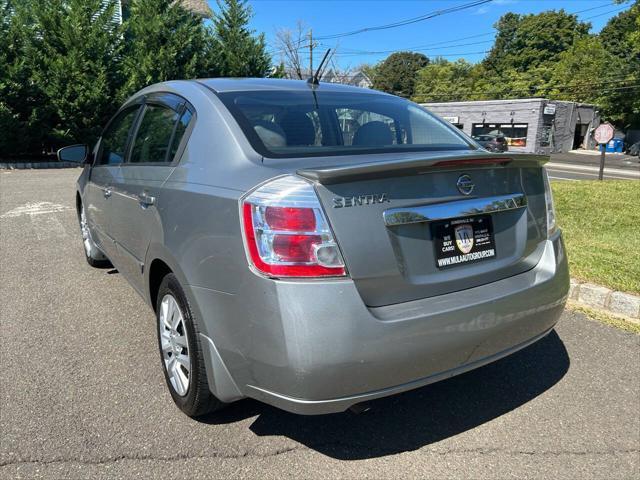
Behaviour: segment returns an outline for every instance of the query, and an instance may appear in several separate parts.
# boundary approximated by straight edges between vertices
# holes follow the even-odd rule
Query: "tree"
[[[125,46],[123,50],[123,70],[125,81],[119,96],[121,101],[145,86],[158,82],[176,79],[190,79],[205,76],[216,76],[219,72],[212,63],[211,43],[207,31],[200,17],[184,9],[179,3],[172,0],[132,0],[130,6],[130,15],[123,25],[124,29]]]
[[[512,13],[508,13],[502,16],[495,26],[497,33],[494,45],[483,62],[486,69],[493,75],[499,76],[510,70],[518,72],[527,72],[535,67],[555,62],[560,54],[569,48],[576,39],[587,35],[591,24],[578,21],[577,16],[567,13],[562,9],[558,11],[547,11],[536,14],[521,15]]]
[[[0,142],[4,155],[40,154],[67,142],[91,141],[113,110],[113,94],[118,81],[117,54],[121,37],[112,23],[113,3],[96,0],[25,0],[20,2],[2,2],[2,36],[0,80],[0,119],[2,131]]]
[[[247,5],[245,0],[218,0],[219,12],[214,15],[213,57],[215,61],[215,66],[221,76],[238,77],[265,77],[271,69],[271,59],[266,50],[266,45],[264,34],[256,36],[254,31],[247,27],[252,16],[252,8]]]
[[[422,102],[454,101],[467,100],[471,97],[474,86],[472,76],[473,65],[463,59],[451,62],[442,58],[437,58],[419,71],[415,86],[415,91],[413,97],[415,101]]]
[[[28,54],[27,49],[33,36],[34,26],[30,8],[24,4],[18,4],[5,0],[0,2],[0,66],[0,154],[13,156],[24,154],[40,154],[47,131],[45,120],[49,109],[43,93],[33,81],[32,76],[36,67],[33,56]]]
[[[631,34],[635,32],[640,26],[638,22],[640,1],[636,0],[631,8],[622,12],[611,18],[599,33],[599,37],[604,47],[611,53],[623,59],[629,59],[633,54],[633,43]]]
[[[555,99],[592,103],[605,107],[607,100],[606,90],[612,85],[608,80],[611,76],[611,71],[620,71],[621,61],[606,50],[599,38],[595,36],[589,36],[578,40],[568,49],[560,55],[553,72],[549,96]]]
[[[414,93],[417,72],[429,63],[429,59],[424,55],[420,53],[410,52],[399,52],[389,55],[383,62],[377,66],[375,76],[373,80],[373,87],[380,90],[407,98],[411,97]]]
[[[602,46],[609,56],[608,64],[598,81],[609,80],[607,84],[598,89],[602,91],[603,97],[600,101],[604,112],[610,119],[622,126],[640,128],[640,88],[638,84],[640,80],[640,1],[636,0],[629,10],[623,11],[609,20],[598,36]]]
[[[632,48],[632,53],[640,57],[640,2],[636,1],[631,10],[635,18],[635,28],[630,31],[627,35],[628,40]]]
[[[121,81],[119,60],[121,48],[121,32],[113,20],[115,3],[98,0],[38,0],[33,2],[34,8],[33,13],[36,29],[28,52],[36,59],[37,68],[33,71],[33,80],[43,92],[52,111],[48,141],[54,146],[75,142],[88,143],[96,138],[104,124],[114,111],[113,99]]]
[[[268,76],[270,78],[278,78],[282,79],[287,78],[285,64],[284,66],[284,62],[280,62],[276,67],[272,67],[272,68]]]

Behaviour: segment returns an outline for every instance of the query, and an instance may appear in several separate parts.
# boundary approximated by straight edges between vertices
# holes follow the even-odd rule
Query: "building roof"
[[[193,13],[204,18],[210,18],[213,14],[206,0],[174,0],[179,4],[188,11]],[[131,0],[121,0],[118,2],[116,2],[117,5],[127,7]],[[120,24],[122,19],[119,16],[119,10],[117,7],[117,19]],[[108,3],[108,0],[103,0],[103,5]]]
[[[209,6],[206,0],[177,0],[185,9],[205,18],[210,18],[212,15],[212,11]]]
[[[420,105],[432,107],[439,107],[476,105],[480,106],[485,105],[502,105],[528,103],[539,103],[544,102],[556,104],[574,104],[579,107],[586,107],[595,108],[594,104],[561,100],[548,100],[550,99],[535,97],[537,98],[511,99],[489,100],[451,101],[453,102],[420,102]]]
[[[421,105],[440,106],[446,106],[462,105],[475,104],[483,105],[496,104],[527,103],[547,101],[549,100],[542,98],[526,98],[524,99],[511,99],[489,100],[478,100],[462,101],[440,102],[420,102]]]

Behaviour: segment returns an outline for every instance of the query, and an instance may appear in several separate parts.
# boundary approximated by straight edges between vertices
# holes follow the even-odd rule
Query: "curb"
[[[78,168],[83,166],[76,163],[70,162],[64,162],[54,161],[52,162],[37,162],[29,163],[31,162],[9,163],[0,163],[0,170],[33,169],[48,169],[71,168]]]
[[[612,290],[608,288],[598,285],[571,279],[570,286],[569,299],[575,302],[606,311],[621,316],[625,316],[635,323],[640,323],[640,296]]]

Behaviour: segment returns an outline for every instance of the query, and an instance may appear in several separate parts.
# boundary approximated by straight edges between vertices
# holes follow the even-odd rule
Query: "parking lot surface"
[[[529,348],[491,365],[421,389],[374,402],[369,413],[306,417],[286,413],[249,399],[198,421],[187,418],[174,406],[164,383],[157,346],[153,313],[114,269],[91,269],[84,260],[74,207],[74,185],[79,169],[0,172],[0,478],[408,478],[638,478],[640,474],[640,337],[589,320],[577,313],[566,312],[555,331]]]

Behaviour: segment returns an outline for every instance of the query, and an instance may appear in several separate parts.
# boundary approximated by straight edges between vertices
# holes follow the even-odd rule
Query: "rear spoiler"
[[[447,170],[452,168],[498,166],[504,167],[511,164],[520,167],[535,167],[544,165],[549,160],[549,156],[533,154],[522,154],[518,153],[502,154],[479,152],[472,155],[466,154],[460,155],[432,156],[428,158],[406,159],[360,163],[345,165],[325,166],[314,168],[305,168],[297,170],[297,175],[322,184],[331,184],[357,180],[363,180],[395,176],[401,176],[422,174],[435,170]]]

